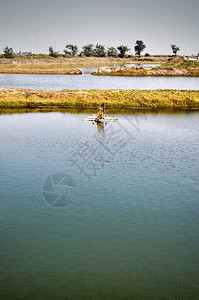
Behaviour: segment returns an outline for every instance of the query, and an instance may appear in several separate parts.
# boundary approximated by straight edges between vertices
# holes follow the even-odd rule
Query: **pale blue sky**
[[[171,44],[175,44],[181,48],[179,54],[195,54],[199,52],[199,42],[198,37],[199,19],[198,15],[199,9],[199,0],[193,0],[188,1],[182,0],[150,0],[146,1],[128,0],[103,0],[99,1],[93,0],[76,1],[62,0],[30,0],[0,0],[0,52],[6,46],[13,47],[15,52],[22,51],[32,51],[32,35],[33,37],[34,53],[48,53],[48,49],[51,44],[58,51],[63,52],[65,45],[70,43],[79,45],[79,49],[84,45],[90,43],[94,44],[100,43],[108,47],[112,46],[116,47],[122,44],[127,45],[131,50],[130,52],[134,54],[134,46],[137,39],[143,40],[147,47],[144,51],[153,54],[171,54]]]

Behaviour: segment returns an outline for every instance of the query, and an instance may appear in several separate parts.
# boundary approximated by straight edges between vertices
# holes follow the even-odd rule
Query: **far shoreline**
[[[147,64],[159,64],[163,63],[166,59],[165,57],[154,57],[146,58],[148,57],[132,58],[106,57],[71,57],[45,58],[24,58],[16,57],[12,59],[0,58],[0,74],[39,74],[74,75],[79,75],[83,74],[79,68],[97,68],[103,66],[109,66],[131,64],[138,64],[142,63]]]
[[[145,77],[150,76],[161,77],[159,76],[168,77],[199,77],[199,60],[192,60],[177,56],[169,58],[161,58],[160,60],[148,59],[146,57],[136,61],[131,58],[112,58],[108,57],[102,58],[93,57],[81,58],[80,57],[74,58],[63,58],[58,60],[44,59],[25,59],[19,58],[11,60],[7,60],[0,58],[0,74],[44,74],[51,75],[49,74],[58,75],[81,75],[82,71],[78,68],[96,68],[91,74],[96,76],[122,76]],[[151,67],[138,66],[141,64],[154,64],[157,66]]]

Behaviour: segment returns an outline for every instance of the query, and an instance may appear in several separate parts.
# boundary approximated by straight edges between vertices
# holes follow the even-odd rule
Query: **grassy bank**
[[[199,61],[191,61],[180,57],[176,57],[171,59],[159,66],[152,68],[136,67],[132,67],[124,66],[126,67],[108,68],[109,67],[103,68],[99,68],[92,73],[93,75],[97,75],[118,76],[191,76],[198,77],[199,75]]]
[[[147,90],[143,91],[139,90],[74,90],[52,91],[47,91],[23,89],[0,88],[0,108],[45,108],[54,107],[59,108],[97,108],[100,103],[105,103],[107,108],[113,108],[117,109],[126,108],[136,108],[159,109],[199,109],[199,91],[162,90]]]
[[[96,58],[96,59],[87,57],[89,58],[84,58],[80,59],[76,58],[57,60],[37,59],[25,60],[14,60],[10,61],[0,60],[0,73],[22,73],[26,74],[30,73],[35,74],[43,74],[43,72],[47,72],[44,74],[52,74],[49,72],[56,72],[56,74],[62,74],[66,69],[77,68],[95,67],[112,65],[117,64],[121,64],[131,63],[133,60],[125,59],[112,59],[102,58],[104,59]]]

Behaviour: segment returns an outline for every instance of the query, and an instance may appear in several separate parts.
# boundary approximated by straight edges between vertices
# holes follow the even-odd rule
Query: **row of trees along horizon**
[[[114,47],[109,47],[106,49],[104,45],[100,44],[97,43],[95,48],[93,44],[88,44],[82,47],[82,51],[80,53],[77,45],[67,44],[64,50],[63,51],[65,56],[75,56],[98,57],[118,57],[123,58],[127,56],[128,57],[132,57],[126,53],[131,49],[124,45],[121,45],[116,48]],[[30,52],[20,52],[17,54],[14,53],[13,48],[9,48],[7,45],[3,50],[4,52],[3,57],[8,58],[13,58],[16,56],[30,56],[34,54]],[[140,56],[143,51],[146,47],[146,46],[142,40],[137,40],[134,47],[135,55],[136,55]],[[64,54],[60,54],[54,50],[52,46],[50,46],[49,49],[49,56],[55,58],[59,56],[62,56]],[[175,56],[180,49],[175,45],[171,45],[172,51]],[[150,56],[150,54],[145,52],[145,56]]]

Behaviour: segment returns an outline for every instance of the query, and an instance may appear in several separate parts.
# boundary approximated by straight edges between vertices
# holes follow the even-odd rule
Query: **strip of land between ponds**
[[[199,109],[199,91],[193,90],[114,90],[73,90],[51,91],[2,87],[4,88],[0,88],[0,109],[9,108],[83,108],[98,108],[100,104],[105,104],[106,108],[117,109],[131,109],[135,108],[154,109]]]
[[[113,68],[105,67],[100,67],[93,72],[92,71],[92,75],[111,76],[170,76],[168,77],[175,76],[198,77],[199,77],[199,61],[192,61],[184,59],[184,58],[177,57],[171,59],[159,66],[152,68],[148,68],[141,66],[133,67],[135,66],[126,66]]]
[[[78,69],[58,69],[54,68],[56,69],[0,69],[0,73],[3,74],[35,74],[56,75],[81,75],[82,73],[82,71]]]

